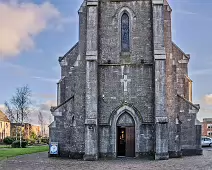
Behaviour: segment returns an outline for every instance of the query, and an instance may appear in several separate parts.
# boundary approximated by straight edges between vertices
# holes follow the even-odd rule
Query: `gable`
[[[70,65],[70,66],[74,65],[75,61],[76,61],[79,54],[79,43],[77,42],[63,57],[59,57],[59,61],[61,64],[62,65]]]
[[[0,110],[0,121],[9,122],[10,122],[10,121],[6,115]]]

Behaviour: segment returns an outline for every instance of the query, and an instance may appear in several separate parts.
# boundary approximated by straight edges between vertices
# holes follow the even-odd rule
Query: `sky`
[[[21,87],[28,84],[32,92],[33,109],[33,113],[28,119],[37,125],[37,114],[39,110],[43,112],[47,125],[50,121],[50,106],[56,105],[56,84],[60,78],[60,67],[58,61],[59,56],[63,56],[78,40],[78,10],[83,0],[0,0],[0,109],[4,110],[4,102],[9,100],[14,93],[17,87]],[[189,66],[189,75],[193,82],[193,102],[202,105],[198,115],[198,119],[201,120],[206,117],[212,117],[212,55],[211,51],[212,45],[212,0],[169,0],[172,10],[172,33],[173,41],[187,54],[191,55]]]

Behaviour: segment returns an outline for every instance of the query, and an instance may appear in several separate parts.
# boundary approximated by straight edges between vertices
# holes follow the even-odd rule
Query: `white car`
[[[201,142],[202,146],[208,146],[212,147],[212,138],[208,137],[202,137],[202,138]]]

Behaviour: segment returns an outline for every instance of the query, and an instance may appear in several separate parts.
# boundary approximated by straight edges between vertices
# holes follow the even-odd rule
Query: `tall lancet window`
[[[130,44],[129,40],[130,36],[130,32],[129,32],[130,30],[129,17],[127,13],[124,13],[121,18],[121,51],[124,52],[129,52],[130,50]]]

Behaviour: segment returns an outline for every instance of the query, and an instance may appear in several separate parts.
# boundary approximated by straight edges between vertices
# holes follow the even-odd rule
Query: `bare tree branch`
[[[25,120],[27,119],[30,112],[31,99],[30,98],[31,96],[31,92],[28,86],[27,85],[16,89],[16,92],[14,96],[13,95],[10,101],[10,105],[9,106],[8,102],[5,102],[5,107],[6,105],[8,115],[11,120],[11,121],[15,121],[16,123],[20,123],[22,127]],[[20,134],[20,145],[21,147],[22,129],[21,127]],[[10,106],[11,104],[12,106],[11,108]]]

